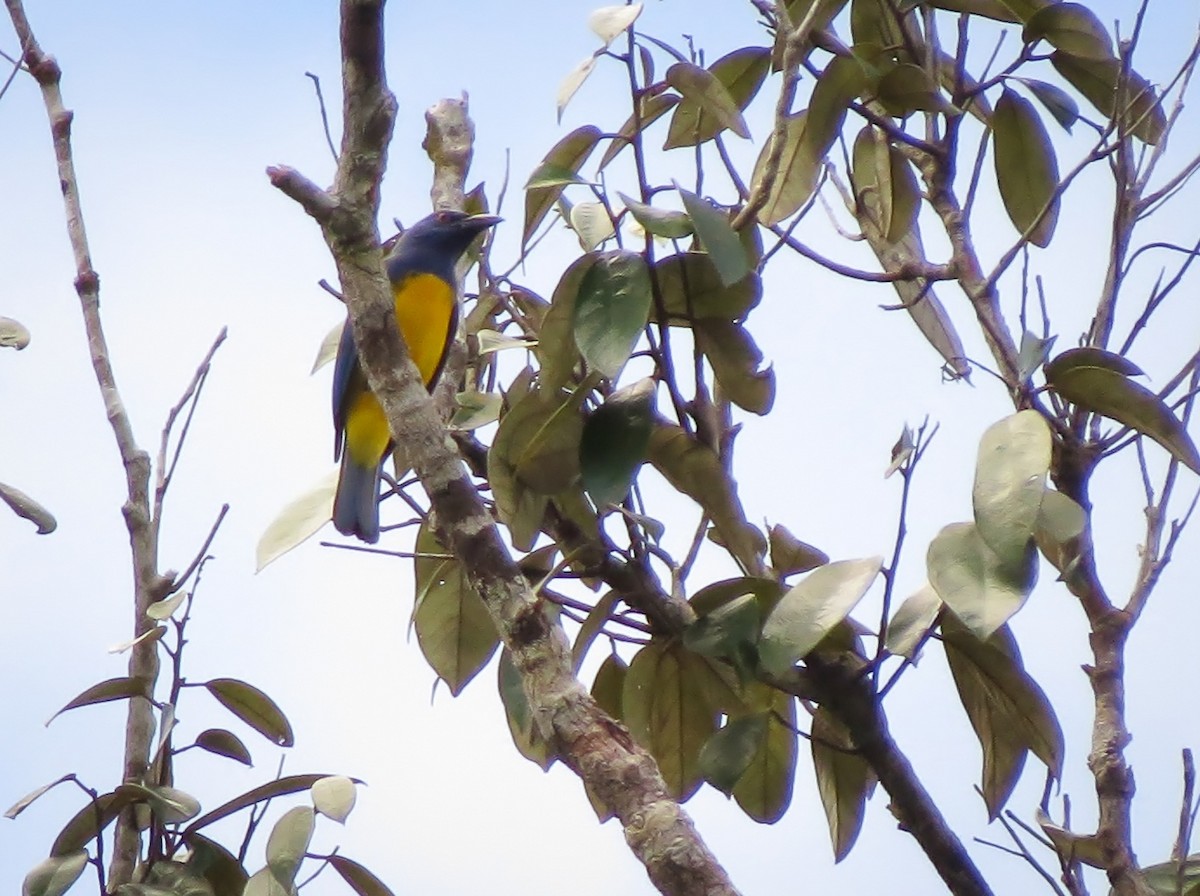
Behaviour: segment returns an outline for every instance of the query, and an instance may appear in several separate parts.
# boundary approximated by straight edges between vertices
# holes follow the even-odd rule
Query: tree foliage
[[[1187,820],[1169,865],[1140,868],[1129,831],[1133,789],[1122,687],[1124,648],[1191,515],[1176,493],[1200,473],[1200,455],[1189,431],[1200,380],[1200,352],[1170,360],[1172,374],[1154,390],[1138,382],[1142,332],[1183,281],[1194,256],[1181,238],[1175,270],[1144,296],[1127,284],[1146,219],[1175,198],[1200,163],[1166,156],[1198,52],[1161,88],[1140,75],[1137,32],[1120,42],[1087,6],[1044,0],[782,0],[746,8],[762,25],[759,45],[702,49],[641,30],[641,3],[598,9],[588,22],[602,45],[567,74],[556,95],[560,120],[592,73],[609,66],[625,75],[628,118],[578,125],[526,167],[518,258],[483,247],[466,289],[465,357],[450,373],[458,392],[445,417],[478,494],[516,555],[527,612],[512,613],[488,587],[487,561],[461,547],[474,533],[447,520],[420,460],[413,462],[431,500],[400,474],[383,508],[397,522],[415,522],[413,628],[427,662],[456,695],[499,653],[498,688],[516,749],[544,768],[560,759],[581,773],[599,818],[628,815],[602,792],[548,704],[533,650],[570,632],[572,670],[587,673],[606,737],[647,750],[669,798],[684,803],[706,784],[731,797],[752,821],[772,824],[790,810],[804,739],[837,861],[853,850],[867,805],[880,789],[952,893],[990,893],[988,882],[889,732],[887,695],[924,651],[945,653],[959,706],[981,744],[979,786],[988,819],[1002,819],[1019,855],[1076,895],[1098,886],[1084,866],[1100,869],[1116,894],[1191,893]],[[927,545],[906,544],[906,513],[937,425],[904,426],[886,472],[899,478],[898,537],[871,557],[831,557],[743,503],[735,473],[753,447],[741,421],[796,410],[755,338],[763,304],[784,301],[763,285],[766,268],[792,252],[842,277],[895,290],[894,327],[916,327],[958,388],[981,379],[1009,405],[979,438],[969,520],[947,522]],[[192,599],[180,580],[160,584],[139,639],[175,661],[170,699],[154,706],[166,732],[142,779],[92,795],[26,882],[29,893],[63,893],[93,859],[80,852],[135,805],[151,813],[146,881],[171,893],[201,876],[216,895],[291,892],[319,814],[342,821],[355,793],[345,777],[282,777],[201,816],[198,802],[170,784],[171,718],[180,690],[179,656]],[[1096,830],[1076,831],[1048,787],[1034,823],[1009,824],[1006,805],[1031,756],[1052,784],[1070,759],[1053,705],[1026,668],[1010,622],[1029,600],[1040,574],[1079,602],[1090,636],[1094,724],[1088,767],[1096,780]],[[1064,238],[1059,217],[1082,171],[1105,171],[1115,194],[1108,276],[1083,334],[1057,323],[1079,296],[1044,295],[1034,274]],[[1105,580],[1093,547],[1094,520],[1109,509],[1091,487],[1096,470],[1118,455],[1136,453],[1148,507],[1137,580],[1124,598]],[[266,867],[257,871],[200,833],[215,819],[310,787],[315,807],[291,808],[269,833]],[[265,693],[235,678],[201,685],[248,727],[282,747],[293,741],[288,719]],[[285,509],[259,546],[262,566],[308,538],[328,516],[329,480]],[[580,246],[553,283],[526,282],[522,263],[566,227]],[[354,249],[294,172],[273,169],[272,180],[322,224],[339,264]],[[63,708],[152,697],[154,682],[136,674],[91,686]],[[817,251],[804,235],[819,227],[867,245],[878,266],[866,271]],[[1008,248],[989,258],[975,244],[987,200],[1007,216]],[[231,730],[208,729],[191,744],[240,763],[251,753]],[[356,893],[388,893],[370,871],[338,855],[323,858]],[[924,555],[925,587],[897,601],[898,567]],[[492,208],[501,192],[484,184],[457,199],[475,212]],[[687,889],[639,853],[664,893]],[[960,332],[968,326],[991,358],[968,358]],[[1058,138],[1077,128],[1091,135],[1086,150]],[[1115,313],[1118,298],[1144,309],[1132,321]],[[877,619],[857,609],[869,593],[883,606]]]

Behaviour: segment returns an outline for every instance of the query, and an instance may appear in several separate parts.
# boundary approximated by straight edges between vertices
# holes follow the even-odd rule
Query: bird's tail
[[[365,542],[373,544],[378,541],[380,530],[378,500],[381,464],[369,467],[356,463],[350,456],[350,451],[345,451],[342,458],[339,479],[334,499],[333,520],[336,529],[343,534],[356,536]]]

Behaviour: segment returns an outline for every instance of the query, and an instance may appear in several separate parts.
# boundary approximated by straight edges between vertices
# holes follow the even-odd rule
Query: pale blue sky
[[[318,344],[342,311],[315,283],[334,271],[314,225],[266,182],[265,166],[284,162],[325,183],[333,172],[306,70],[319,74],[336,113],[338,86],[335,2],[167,4],[29,0],[29,14],[44,48],[62,63],[86,217],[114,364],[140,440],[155,452],[162,420],[220,327],[229,325],[166,510],[163,566],[186,566],[222,502],[233,504],[199,591],[188,661],[190,677],[240,676],[270,692],[290,715],[298,740],[285,769],[350,773],[368,781],[344,832],[320,823],[316,849],[338,842],[402,893],[651,893],[614,824],[598,826],[574,776],[559,767],[545,776],[512,749],[489,667],[458,701],[442,690],[430,706],[433,676],[406,635],[412,588],[408,563],[305,546],[254,577],[253,545],[274,514],[332,468],[327,373],[307,376]],[[125,659],[104,652],[129,633],[127,542],[119,514],[124,482],[86,355],[44,112],[32,81],[20,78],[0,103],[5,163],[0,166],[0,312],[28,325],[34,341],[24,353],[0,352],[6,426],[0,429],[0,478],[28,491],[55,511],[61,528],[47,538],[0,511],[0,702],[6,717],[0,804],[72,769],[103,790],[116,784],[123,705],[82,709],[41,727],[57,707],[93,681],[124,674]],[[917,479],[901,596],[922,584],[924,547],[943,524],[967,517],[975,445],[983,428],[1011,410],[1000,388],[979,372],[973,386],[941,383],[938,359],[904,318],[877,309],[895,300],[888,287],[844,283],[802,261],[779,258],[749,325],[779,377],[779,399],[771,417],[747,419],[736,460],[749,516],[781,523],[838,558],[890,553],[899,484],[880,477],[899,429],[928,415],[943,427]],[[553,101],[560,78],[596,45],[584,22],[594,2],[392,3],[388,16],[389,77],[400,104],[383,211],[413,221],[429,208],[422,111],[438,98],[468,89],[477,130],[475,174],[495,197],[511,149],[511,181],[498,250],[510,258],[519,236],[518,188],[548,147],[570,128],[589,121],[614,129],[626,116],[620,73],[602,66],[557,125]],[[901,896],[935,891],[936,876],[876,793],[857,849],[835,870],[804,746],[791,811],[777,826],[759,828],[707,788],[688,807],[743,893],[884,891]],[[1197,537],[1193,531],[1131,644],[1129,694],[1138,787],[1137,848],[1146,863],[1166,857],[1178,807],[1180,746],[1196,746],[1196,694],[1178,682],[1196,630]],[[973,794],[979,753],[936,648],[888,699],[895,735],[962,836],[1001,839]],[[1085,765],[1090,714],[1082,615],[1062,590],[1043,586],[1014,624],[1029,668],[1058,705],[1069,748],[1065,783],[1081,827],[1095,815]],[[1062,349],[1075,343],[1103,274],[1107,187],[1096,177],[1064,203],[1058,247],[1034,260],[1045,281]],[[692,33],[711,59],[763,38],[748,3],[651,1],[638,27],[669,40]],[[14,892],[80,799],[64,787],[0,828],[0,892]],[[177,782],[210,807],[272,775],[278,754],[252,732],[244,732],[258,764],[248,771],[194,751],[181,758]],[[1119,591],[1132,575],[1140,514],[1138,494],[1117,480],[1132,471],[1130,454],[1095,485],[1123,510],[1099,521],[1103,562]],[[1200,334],[1194,291],[1176,297],[1165,325],[1148,334],[1134,358],[1160,383]],[[1153,82],[1168,78],[1196,24],[1159,4],[1137,63]],[[1040,883],[1016,860],[976,846],[971,849],[1000,892],[1028,892]],[[544,296],[577,250],[567,235],[534,257],[527,279]],[[980,249],[992,259],[1014,236],[991,197],[981,209]],[[194,732],[224,720],[203,694],[189,693],[180,722]],[[870,267],[865,250],[825,237],[819,213],[807,227],[813,241],[842,260]],[[1042,778],[1034,761],[1010,806],[1030,820]],[[975,358],[986,354],[957,293],[941,289]],[[1159,232],[1195,242],[1194,193]],[[766,135],[773,78],[750,119],[755,138]],[[1200,146],[1195,119],[1175,139],[1178,158]],[[696,582],[731,574],[714,555],[701,562]],[[1132,20],[1131,3],[1096,4],[1103,18]],[[330,875],[310,888],[313,894],[346,892]]]

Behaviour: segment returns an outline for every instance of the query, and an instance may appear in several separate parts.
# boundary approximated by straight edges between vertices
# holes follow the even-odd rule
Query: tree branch
[[[413,466],[429,496],[438,537],[459,558],[470,581],[485,602],[513,656],[539,727],[555,746],[560,757],[621,820],[628,843],[660,892],[674,894],[733,894],[735,890],[679,805],[667,796],[666,787],[651,756],[633,742],[626,729],[603,714],[571,671],[571,655],[564,632],[551,622],[505,548],[494,523],[473,486],[399,336],[389,287],[384,275],[376,223],[380,185],[396,104],[386,85],[383,66],[383,0],[341,0],[344,102],[343,142],[334,190],[324,196],[313,193],[293,171],[271,169],[271,179],[315,214],[337,265],[361,361],[370,385],[387,416],[393,435],[403,439]]]
[[[150,499],[150,457],[136,442],[129,417],[117,386],[99,311],[99,277],[93,267],[84,222],[71,142],[72,112],[64,106],[60,87],[61,70],[55,60],[44,53],[35,37],[20,0],[5,0],[28,70],[40,86],[49,121],[70,242],[76,263],[75,286],[80,302],[93,370],[125,472],[127,495],[122,510],[131,545],[134,586],[134,635],[139,637],[155,625],[144,613],[149,605],[163,596],[171,581],[157,572],[158,521],[152,517]],[[135,697],[128,701],[123,776],[124,781],[140,781],[148,766],[155,724],[150,701]],[[123,812],[117,823],[108,885],[111,890],[130,881],[140,853],[141,836],[131,808]],[[134,644],[129,661],[129,677],[144,679],[152,688],[160,669],[155,641],[145,640]]]

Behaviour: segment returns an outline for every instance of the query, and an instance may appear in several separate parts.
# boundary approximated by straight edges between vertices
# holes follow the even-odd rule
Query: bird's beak
[[[477,232],[481,232],[501,222],[503,218],[494,215],[478,214],[469,217],[464,220],[463,224],[470,229]]]

